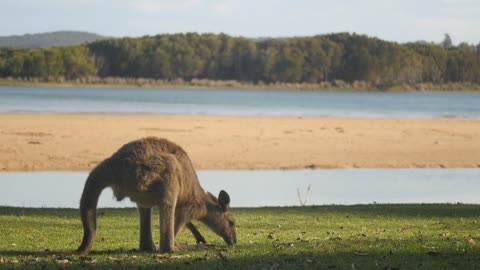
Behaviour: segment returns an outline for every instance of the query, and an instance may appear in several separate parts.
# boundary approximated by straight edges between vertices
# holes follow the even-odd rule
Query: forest
[[[106,39],[80,45],[39,49],[0,48],[0,78],[37,78],[45,81],[54,80],[72,80],[92,76],[103,78],[111,77],[132,78],[147,78],[171,81],[179,80],[188,81],[200,79],[217,80],[231,80],[256,84],[287,83],[313,83],[343,81],[349,83],[362,82],[380,89],[397,85],[410,85],[422,83],[440,84],[449,83],[463,83],[480,84],[480,45],[471,45],[464,42],[454,47],[449,36],[445,34],[445,40],[440,44],[421,42],[400,44],[358,34],[342,33],[303,37],[268,39],[252,39],[221,34],[207,34],[188,33],[184,34],[168,34],[135,38]]]

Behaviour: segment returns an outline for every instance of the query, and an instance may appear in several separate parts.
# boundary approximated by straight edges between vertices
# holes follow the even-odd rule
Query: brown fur
[[[89,252],[93,244],[96,233],[96,209],[99,196],[104,188],[111,187],[115,197],[119,200],[129,197],[132,201],[137,203],[140,222],[140,250],[154,250],[151,229],[151,208],[157,206],[160,210],[160,252],[173,252],[175,248],[174,242],[175,236],[184,225],[190,229],[198,242],[205,242],[205,240],[190,221],[194,219],[202,221],[229,244],[234,244],[236,240],[234,223],[227,213],[227,208],[231,199],[225,191],[221,191],[218,199],[210,193],[206,193],[201,187],[192,164],[186,152],[179,146],[169,140],[153,137],[149,137],[128,143],[93,169],[86,181],[80,204],[81,217],[84,230],[83,240],[77,252],[84,254]]]

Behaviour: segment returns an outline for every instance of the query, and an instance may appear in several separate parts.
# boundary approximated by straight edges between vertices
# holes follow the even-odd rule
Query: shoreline
[[[22,80],[10,78],[0,78],[0,86],[47,87],[72,88],[74,87],[89,88],[120,88],[143,89],[228,89],[249,90],[253,91],[258,90],[285,90],[308,91],[341,91],[376,92],[465,92],[480,93],[480,84],[462,83],[453,83],[435,84],[429,83],[410,85],[396,85],[384,87],[373,86],[363,82],[359,82],[349,83],[343,82],[332,83],[328,82],[314,83],[278,83],[262,84],[246,82],[232,81],[225,81],[203,80],[194,79],[191,81],[167,81],[151,79],[137,78],[96,78],[92,79],[79,79],[75,81],[65,81],[61,82],[51,81],[43,81],[38,79],[26,80]]]
[[[135,114],[21,114],[0,114],[0,171],[89,171],[99,162],[108,157],[124,144],[136,139],[149,136],[163,137],[175,142],[186,150],[193,162],[196,169],[248,169],[252,170],[273,169],[325,169],[348,168],[480,168],[480,120],[439,118],[433,119],[401,119],[263,116],[218,116]]]

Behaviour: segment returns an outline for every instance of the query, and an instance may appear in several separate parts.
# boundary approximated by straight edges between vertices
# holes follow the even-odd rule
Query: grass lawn
[[[138,241],[138,223],[136,209],[99,209],[97,240],[91,253],[85,258],[72,254],[81,241],[82,231],[78,209],[32,209],[0,207],[0,268],[27,269],[57,269],[121,268],[146,269],[150,268],[167,269],[480,269],[480,205],[416,205],[374,205],[231,209],[237,225],[238,244],[230,247],[225,245],[222,240],[196,221],[199,229],[212,246],[205,249],[193,251],[182,251],[172,254],[145,253],[137,251]],[[177,238],[177,243],[195,244],[193,238],[187,230],[183,230]],[[153,224],[155,242],[159,239],[158,211],[156,211]]]

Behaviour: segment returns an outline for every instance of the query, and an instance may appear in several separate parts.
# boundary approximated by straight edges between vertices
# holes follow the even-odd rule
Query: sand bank
[[[465,167],[480,167],[480,120],[444,119],[384,119],[268,117],[186,116],[156,115],[55,114],[0,114],[0,171],[89,170],[128,141],[147,136],[165,137],[181,145],[189,154],[197,169],[290,169],[313,168],[360,168]]]

